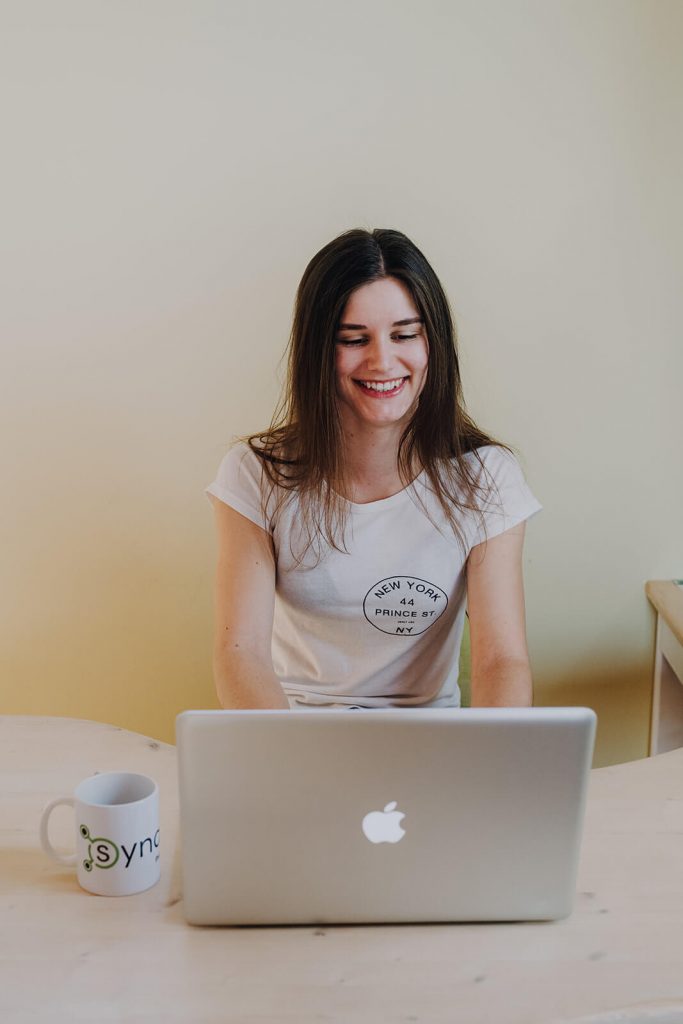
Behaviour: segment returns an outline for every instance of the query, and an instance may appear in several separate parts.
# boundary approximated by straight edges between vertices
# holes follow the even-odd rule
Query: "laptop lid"
[[[401,709],[348,713],[338,710],[295,710],[187,711],[177,717],[184,914],[192,924],[216,925],[495,921],[551,919],[569,915],[573,904],[588,776],[597,717],[587,708]]]

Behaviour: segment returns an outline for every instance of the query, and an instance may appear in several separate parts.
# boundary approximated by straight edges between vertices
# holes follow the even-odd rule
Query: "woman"
[[[227,453],[208,492],[214,504],[219,546],[216,591],[215,683],[221,704],[227,708],[459,706],[458,662],[466,605],[469,614],[471,650],[471,705],[531,705],[532,685],[526,642],[522,566],[525,520],[540,509],[510,451],[479,430],[464,411],[451,310],[439,280],[420,250],[400,231],[353,229],[337,237],[312,258],[298,287],[290,346],[288,382],[284,401],[269,431],[238,443]]]

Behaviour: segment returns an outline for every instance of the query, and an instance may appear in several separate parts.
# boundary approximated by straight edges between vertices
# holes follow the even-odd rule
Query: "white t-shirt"
[[[485,539],[480,516],[465,512],[459,521],[466,540],[466,550],[459,544],[423,473],[408,488],[386,499],[363,504],[351,503],[346,536],[347,554],[326,546],[318,565],[311,555],[298,567],[293,556],[304,547],[296,493],[274,516],[276,494],[269,501],[264,518],[261,505],[262,461],[241,441],[228,451],[207,491],[267,531],[273,538],[277,569],[272,649],[273,669],[292,705],[431,706],[459,706],[458,667],[466,604],[465,562],[471,548]],[[517,460],[503,449],[490,445],[478,451],[497,489],[483,507],[486,535],[489,539],[535,514],[542,507],[529,490]],[[411,494],[413,487],[429,510],[433,523]]]

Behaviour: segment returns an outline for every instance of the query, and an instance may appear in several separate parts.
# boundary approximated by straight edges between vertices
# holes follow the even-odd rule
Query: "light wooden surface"
[[[538,924],[197,929],[184,924],[177,878],[176,749],[142,736],[98,723],[56,718],[0,717],[0,777],[2,789],[0,836],[0,1021],[15,1024],[42,1022],[218,1022],[380,1024],[384,1022],[462,1022],[466,1024],[550,1024],[562,1021],[680,1024],[683,1019],[683,751],[592,771],[577,899],[573,915],[564,921]],[[126,898],[90,896],[78,887],[73,870],[49,861],[38,845],[38,822],[43,805],[52,797],[69,792],[88,774],[115,769],[141,771],[156,778],[161,792],[162,881],[153,890]],[[56,811],[52,837],[66,845],[73,826],[66,808],[62,819]]]
[[[653,755],[669,751],[683,746],[683,589],[670,580],[660,581],[649,581],[646,585],[646,595],[656,611],[656,630],[649,745],[649,753]]]

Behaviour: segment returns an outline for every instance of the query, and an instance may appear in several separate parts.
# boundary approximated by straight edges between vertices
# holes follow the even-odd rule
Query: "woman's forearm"
[[[471,707],[527,707],[533,704],[533,688],[531,671],[528,659],[515,659],[507,658],[476,666],[473,662],[471,676]]]
[[[225,709],[289,709],[289,703],[280,683],[271,666],[261,658],[248,651],[224,648],[215,651],[213,662],[215,687],[221,706]]]

